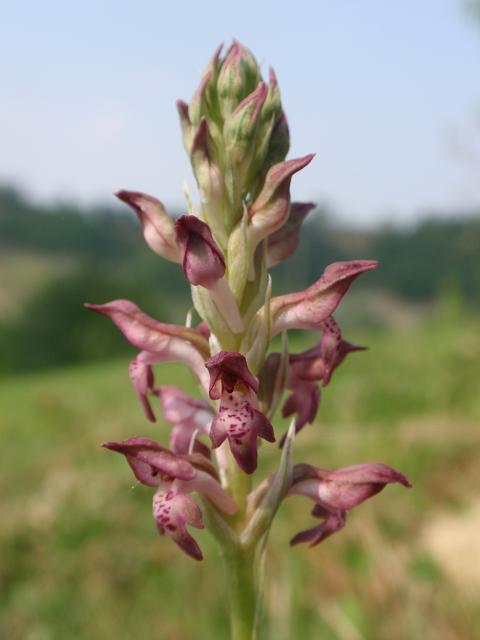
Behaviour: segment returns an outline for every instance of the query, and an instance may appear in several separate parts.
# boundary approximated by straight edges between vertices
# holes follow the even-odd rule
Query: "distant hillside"
[[[189,306],[188,287],[178,266],[162,260],[146,248],[135,217],[123,206],[84,210],[71,205],[58,204],[47,207],[34,204],[13,188],[2,188],[0,194],[0,370],[18,370],[104,357],[129,348],[107,323],[83,310],[84,301],[101,302],[118,297],[130,297],[147,311],[166,321],[178,322]],[[454,291],[470,305],[480,306],[480,217],[427,220],[407,229],[383,228],[374,231],[354,230],[333,226],[325,212],[316,210],[303,228],[301,247],[294,256],[274,270],[274,293],[303,288],[313,282],[329,262],[358,258],[375,258],[380,260],[381,268],[355,283],[355,292],[368,292],[387,292],[388,298],[417,304],[430,303],[444,290]]]

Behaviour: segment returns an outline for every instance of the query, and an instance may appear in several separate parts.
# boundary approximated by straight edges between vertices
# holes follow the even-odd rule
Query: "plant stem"
[[[231,640],[255,640],[257,634],[261,601],[260,586],[262,575],[263,564],[258,557],[258,548],[248,548],[235,544],[224,550],[224,558],[226,577],[228,583],[230,602]]]

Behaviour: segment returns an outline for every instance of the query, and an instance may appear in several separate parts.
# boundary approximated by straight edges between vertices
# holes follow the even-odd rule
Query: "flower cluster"
[[[130,377],[148,421],[156,421],[154,406],[159,400],[165,421],[172,425],[169,449],[148,438],[135,438],[103,445],[123,455],[140,483],[154,488],[153,514],[159,533],[169,535],[188,555],[201,560],[202,553],[186,526],[203,527],[202,509],[189,494],[195,493],[200,504],[244,544],[257,540],[267,531],[280,503],[287,496],[302,495],[314,500],[312,515],[322,523],[295,536],[291,543],[306,542],[315,545],[345,525],[346,512],[392,483],[410,484],[400,472],[381,464],[364,464],[328,471],[308,465],[291,463],[293,435],[315,419],[320,400],[320,387],[328,386],[333,373],[349,353],[365,349],[345,341],[332,315],[355,278],[377,267],[376,260],[359,260],[329,264],[319,279],[305,290],[272,298],[269,270],[290,256],[298,246],[301,224],[315,205],[290,201],[291,177],[310,163],[314,155],[285,160],[289,147],[289,132],[275,73],[270,69],[268,84],[262,79],[257,62],[247,49],[235,41],[222,58],[221,47],[214,54],[190,103],[177,102],[185,147],[190,158],[200,195],[198,211],[189,200],[187,213],[174,221],[157,198],[137,192],[121,190],[117,196],[137,214],[147,246],[162,258],[178,263],[191,287],[193,305],[199,319],[196,327],[161,323],[142,312],[132,301],[117,300],[101,305],[88,304],[87,308],[109,317],[139,353],[130,364]],[[181,361],[193,372],[204,398],[196,400],[174,386],[156,386],[153,367],[163,361]],[[285,338],[281,353],[268,353],[270,339],[291,329],[301,329],[319,332],[318,344],[300,354],[289,353]],[[257,468],[260,440],[273,444],[277,438],[283,447],[278,471],[252,489],[251,478]],[[288,434],[276,434],[271,419],[283,400],[282,415],[294,417]]]

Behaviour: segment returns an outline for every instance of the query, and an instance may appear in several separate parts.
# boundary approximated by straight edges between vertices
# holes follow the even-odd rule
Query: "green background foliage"
[[[85,211],[65,205],[38,207],[10,188],[0,192],[0,432],[2,437],[0,487],[2,514],[0,521],[0,638],[11,640],[103,639],[184,640],[227,637],[228,623],[222,570],[218,551],[204,530],[198,536],[206,561],[196,566],[169,541],[158,538],[151,516],[151,491],[135,484],[124,461],[99,447],[103,441],[141,435],[168,441],[168,426],[146,423],[128,378],[127,364],[135,351],[106,320],[84,310],[81,303],[128,297],[162,321],[182,322],[188,309],[188,291],[180,270],[145,249],[136,221],[118,209]],[[275,523],[267,566],[267,619],[262,626],[261,640],[294,638],[337,640],[473,640],[480,625],[478,555],[479,505],[477,492],[480,407],[479,274],[480,221],[474,217],[426,221],[405,229],[353,230],[335,225],[326,212],[316,212],[305,229],[299,253],[274,271],[276,293],[311,284],[328,262],[355,257],[381,259],[382,267],[353,285],[338,314],[346,339],[371,349],[350,356],[324,391],[317,421],[299,435],[294,460],[332,468],[360,462],[381,461],[402,469],[414,483],[412,492],[390,486],[374,500],[351,512],[347,528],[315,549],[287,547],[290,537],[312,523],[307,501],[287,499]],[[195,395],[198,391],[189,373],[179,365],[157,366],[158,383],[178,384]],[[261,445],[262,475],[275,467],[277,447]],[[291,349],[297,352],[313,344],[317,337],[291,334]],[[277,415],[274,422],[279,433],[287,426]]]

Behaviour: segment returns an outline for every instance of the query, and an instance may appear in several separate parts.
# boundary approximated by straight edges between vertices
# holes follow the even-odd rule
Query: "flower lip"
[[[209,359],[205,364],[210,374],[210,383],[209,394],[212,399],[219,399],[224,392],[232,393],[239,382],[242,383],[257,393],[259,386],[259,381],[249,370],[244,356],[237,352],[220,351]]]

